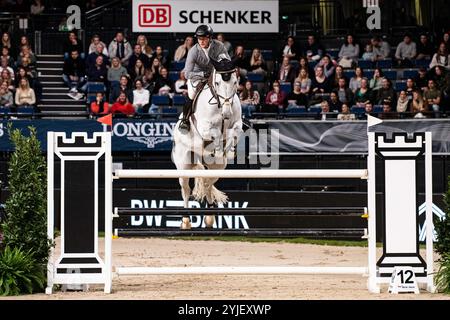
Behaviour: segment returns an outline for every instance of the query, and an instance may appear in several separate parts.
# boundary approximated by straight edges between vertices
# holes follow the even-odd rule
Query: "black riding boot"
[[[191,112],[193,100],[192,100],[188,97],[186,97],[186,102],[183,108],[183,116],[179,126],[179,130],[184,133],[189,131],[190,129],[190,123],[189,118],[191,114]]]

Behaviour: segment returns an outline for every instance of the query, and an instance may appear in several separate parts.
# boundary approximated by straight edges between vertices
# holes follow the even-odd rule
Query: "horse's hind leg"
[[[191,193],[191,189],[189,185],[189,178],[179,178],[179,181],[181,188],[182,195],[184,203],[184,208],[188,208],[189,206],[189,200]],[[183,216],[182,218],[181,229],[191,229],[191,225],[190,218],[189,216]]]

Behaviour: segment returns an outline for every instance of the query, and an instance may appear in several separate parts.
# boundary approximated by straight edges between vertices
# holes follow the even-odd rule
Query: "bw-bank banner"
[[[215,32],[238,33],[278,33],[279,29],[279,1],[237,1],[229,0],[221,1],[199,0],[194,1],[174,0],[133,0],[133,32],[169,32],[194,33],[195,29],[201,24],[209,24]]]

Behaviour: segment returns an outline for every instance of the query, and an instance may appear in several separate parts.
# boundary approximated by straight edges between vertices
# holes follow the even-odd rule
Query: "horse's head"
[[[231,119],[233,114],[232,109],[232,105],[234,97],[237,91],[238,84],[237,81],[237,77],[235,73],[235,67],[233,62],[227,59],[225,59],[218,61],[211,59],[211,63],[213,64],[214,68],[213,77],[212,79],[214,88],[220,100],[220,104],[222,107],[222,115],[224,119]]]

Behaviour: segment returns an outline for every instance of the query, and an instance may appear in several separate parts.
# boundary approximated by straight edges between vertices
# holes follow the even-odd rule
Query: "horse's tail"
[[[206,199],[209,204],[224,204],[228,202],[228,198],[226,194],[215,187],[214,184],[217,179],[213,178],[195,178],[195,184],[193,189],[192,194],[197,201],[201,202]],[[198,164],[192,169],[200,170],[204,170],[206,168],[202,164]]]

